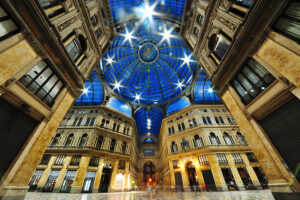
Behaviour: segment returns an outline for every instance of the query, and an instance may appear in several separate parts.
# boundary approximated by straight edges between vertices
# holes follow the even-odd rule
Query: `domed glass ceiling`
[[[132,21],[124,25],[119,27],[119,32],[112,43],[111,47],[107,50],[102,59],[100,65],[101,71],[104,75],[104,79],[113,90],[122,97],[136,103],[150,104],[161,103],[178,96],[191,82],[198,68],[198,65],[191,53],[186,47],[183,41],[172,24],[158,19],[154,19],[151,24],[147,23],[141,23],[138,21]]]

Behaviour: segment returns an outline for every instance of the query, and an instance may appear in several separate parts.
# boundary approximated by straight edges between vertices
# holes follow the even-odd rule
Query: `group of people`
[[[154,197],[157,197],[159,194],[160,187],[159,184],[156,183],[156,181],[148,180],[146,185],[147,191],[147,195],[148,199],[150,199]]]

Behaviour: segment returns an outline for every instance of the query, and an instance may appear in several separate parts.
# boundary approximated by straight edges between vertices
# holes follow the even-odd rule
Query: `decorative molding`
[[[230,30],[234,31],[237,27],[237,25],[231,22],[225,18],[220,15],[217,15],[216,19],[223,24],[229,28]]]
[[[61,24],[57,26],[57,29],[61,32],[71,25],[77,21],[77,16],[75,16],[71,18]]]

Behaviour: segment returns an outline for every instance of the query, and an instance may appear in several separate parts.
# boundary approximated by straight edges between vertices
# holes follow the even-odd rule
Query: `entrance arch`
[[[144,176],[144,186],[147,186],[149,184],[154,185],[152,184],[156,181],[155,176],[155,166],[153,162],[152,161],[149,161],[145,162],[143,170]]]
[[[199,190],[199,183],[195,168],[194,163],[192,161],[188,161],[190,162],[187,162],[186,167],[187,172],[190,185],[191,191]]]

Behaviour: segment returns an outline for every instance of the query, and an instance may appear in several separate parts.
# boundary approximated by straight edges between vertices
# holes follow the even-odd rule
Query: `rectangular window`
[[[199,161],[199,165],[202,166],[210,164],[209,163],[208,159],[206,155],[201,155],[198,157]]]
[[[179,132],[182,131],[181,124],[178,124],[178,128]]]
[[[18,28],[14,22],[10,18],[5,10],[0,6],[0,41],[2,41],[6,39],[14,34],[18,32]]]
[[[80,126],[82,122],[83,118],[84,117],[80,117],[78,122],[76,126]]]
[[[247,152],[246,155],[250,163],[251,162],[258,162],[257,158],[256,157],[253,152]]]
[[[93,117],[89,125],[89,126],[93,126],[95,122],[95,117]]]
[[[185,126],[184,122],[181,123],[182,129],[183,130],[185,130]]]
[[[224,124],[224,120],[223,120],[222,116],[219,116],[219,120],[221,124]]]
[[[243,160],[240,154],[238,153],[232,153],[233,159],[235,164],[236,163],[243,163]]]
[[[85,126],[88,126],[90,122],[90,117],[88,117],[86,121]]]
[[[68,170],[66,173],[64,180],[61,187],[60,192],[65,192],[69,193],[71,191],[72,185],[74,181],[76,175],[76,171],[74,170]]]
[[[90,158],[89,166],[97,167],[99,165],[100,157],[99,156],[95,156],[94,158],[94,156]]]
[[[242,102],[246,105],[248,104],[254,99],[272,83],[275,79],[275,77],[271,74],[261,65],[255,60],[251,58],[250,58],[246,64],[240,71],[237,76],[233,79],[232,84],[238,94],[241,98]]]
[[[92,192],[92,189],[93,187],[96,174],[96,172],[92,171],[87,171],[83,185],[82,190],[82,192]]]
[[[78,166],[80,162],[81,156],[82,155],[76,155],[72,156],[72,157],[69,165]]]
[[[192,118],[193,123],[194,127],[197,127],[197,122],[196,118]]]
[[[66,155],[58,155],[54,163],[54,165],[63,165],[64,164],[65,156]]]
[[[35,171],[29,182],[29,190],[33,190],[33,192],[36,188],[37,190],[37,186],[39,182],[39,181],[41,178],[44,172],[44,170],[35,170]]]
[[[228,163],[228,161],[225,153],[217,153],[217,159],[219,164],[224,164]]]
[[[281,16],[275,24],[274,29],[280,33],[299,43],[300,43],[300,17],[299,13],[300,5],[299,1],[295,0],[293,0],[286,10],[285,10]]]
[[[203,116],[201,117],[204,124],[207,124],[206,118]]]
[[[220,124],[219,120],[217,116],[214,116],[214,118],[217,124]]]
[[[188,120],[189,128],[193,128],[193,123],[191,119]]]
[[[52,192],[52,191],[54,188],[56,181],[56,180],[59,175],[60,171],[58,170],[53,170],[50,172],[50,176],[49,174],[46,184],[44,186],[43,191],[48,192]]]
[[[55,74],[53,71],[45,61],[41,61],[37,64],[26,73],[19,81],[36,96],[46,104],[51,107],[54,103],[54,101],[57,96],[60,92],[64,85]]]
[[[49,154],[44,154],[39,164],[40,165],[48,165],[49,161],[50,161],[51,155]]]

